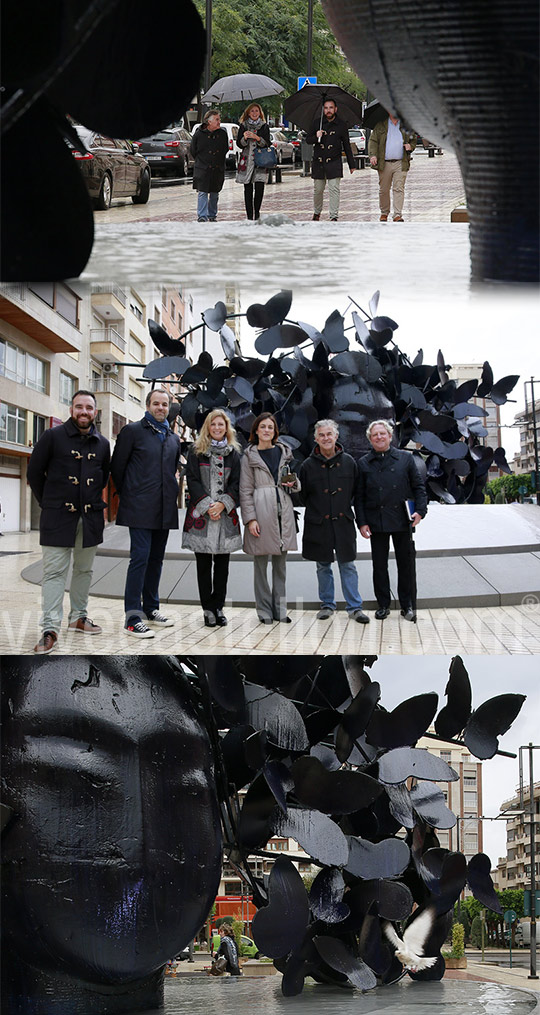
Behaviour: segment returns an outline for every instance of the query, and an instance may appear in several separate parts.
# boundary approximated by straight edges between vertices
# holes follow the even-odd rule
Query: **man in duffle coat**
[[[161,614],[159,607],[159,585],[165,551],[170,529],[178,528],[178,483],[176,477],[180,455],[181,445],[179,437],[171,430],[168,422],[169,394],[166,390],[155,388],[148,395],[146,401],[147,410],[143,419],[126,425],[119,433],[111,462],[111,472],[120,500],[116,524],[128,526],[130,531],[130,557],[124,594],[125,620],[124,630],[129,635],[141,638],[154,638],[153,628],[172,627],[175,621]]]
[[[394,548],[398,573],[398,596],[403,618],[414,623],[416,616],[414,564],[411,527],[415,527],[427,513],[427,498],[425,485],[412,453],[392,447],[393,426],[386,420],[374,420],[365,431],[373,449],[359,460],[360,496],[357,517],[362,537],[371,539],[374,590],[378,605],[375,617],[383,621],[390,613],[391,594],[388,567],[389,541],[391,535]],[[414,501],[414,510],[410,521],[405,501]]]
[[[300,500],[305,506],[302,551],[304,558],[316,561],[319,594],[321,606],[316,618],[323,620],[331,618],[337,608],[332,567],[335,552],[339,570],[342,590],[349,616],[361,624],[369,623],[369,619],[362,609],[362,599],[358,589],[358,576],[356,566],[356,534],[355,513],[358,508],[358,469],[352,456],[346,454],[337,440],[339,432],[335,421],[326,419],[316,422],[314,436],[315,446],[310,456],[302,463],[299,474],[301,483]]]
[[[351,175],[355,169],[355,165],[346,124],[339,118],[336,103],[332,100],[324,101],[322,123],[318,117],[305,139],[306,143],[314,145],[311,171],[314,182],[314,207],[313,220],[318,221],[322,212],[324,191],[327,181],[329,192],[329,217],[331,221],[337,221],[339,209],[340,182],[343,175],[342,150],[345,153]]]
[[[41,638],[34,647],[35,654],[49,654],[56,646],[63,616],[63,600],[70,561],[73,556],[73,571],[70,586],[70,608],[68,629],[77,633],[95,635],[100,634],[102,629],[87,617],[87,607],[95,553],[103,538],[105,504],[102,493],[109,476],[110,449],[108,440],[101,435],[95,425],[97,409],[94,393],[79,389],[72,397],[69,419],[63,424],[45,431],[34,447],[28,466],[28,482],[41,508],[40,525],[40,539],[43,560]]]

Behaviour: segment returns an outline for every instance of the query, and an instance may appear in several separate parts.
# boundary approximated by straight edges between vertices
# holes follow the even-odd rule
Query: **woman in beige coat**
[[[300,489],[298,478],[290,473],[291,449],[278,440],[279,432],[276,420],[272,414],[265,412],[256,418],[251,429],[249,444],[242,458],[240,482],[240,504],[244,528],[244,551],[254,556],[254,589],[257,613],[261,623],[270,624],[275,620],[290,623],[286,610],[286,593],[285,584],[287,551],[297,549],[295,518],[290,493]],[[269,558],[272,564],[272,588],[268,584],[267,571]]]

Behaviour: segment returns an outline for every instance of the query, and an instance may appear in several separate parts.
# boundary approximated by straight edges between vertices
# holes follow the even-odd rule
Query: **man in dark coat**
[[[68,625],[69,630],[84,634],[101,634],[101,628],[87,617],[87,606],[95,553],[103,538],[105,502],[102,495],[108,479],[110,458],[109,442],[98,431],[94,422],[97,415],[95,396],[90,391],[78,390],[72,397],[69,419],[63,424],[45,431],[35,446],[28,465],[28,482],[41,508],[40,532],[43,560],[41,638],[33,649],[36,654],[48,654],[56,647],[63,616],[63,598],[70,561],[73,555],[73,571],[70,586],[70,611]]]
[[[111,474],[120,498],[116,524],[130,526],[130,558],[125,587],[125,630],[127,634],[141,638],[153,638],[155,633],[150,627],[163,628],[173,626],[174,622],[159,611],[159,585],[169,530],[178,527],[178,483],[176,478],[181,446],[179,437],[171,431],[168,421],[169,394],[166,390],[154,388],[148,395],[146,401],[147,410],[143,419],[126,425],[119,433],[111,462]]]
[[[343,175],[342,152],[344,149],[351,175],[355,169],[355,165],[346,124],[337,115],[337,104],[332,100],[324,101],[322,124],[319,118],[315,121],[305,139],[306,143],[314,145],[312,164],[312,177],[314,181],[314,207],[313,220],[319,221],[322,210],[324,189],[328,180],[329,198],[329,216],[331,221],[337,221],[339,209],[340,181]]]
[[[215,109],[207,111],[200,127],[193,136],[190,147],[191,153],[195,159],[193,174],[193,188],[198,191],[197,217],[199,221],[216,221],[219,195],[224,183],[226,158],[229,148],[227,133],[221,126],[220,113]]]
[[[416,621],[416,603],[414,565],[414,547],[412,541],[412,531],[427,513],[427,499],[425,485],[412,453],[391,447],[393,428],[386,420],[375,420],[365,431],[373,448],[358,462],[360,482],[360,500],[357,519],[362,537],[371,539],[374,590],[379,607],[375,614],[376,619],[384,620],[390,613],[391,595],[388,568],[389,540],[392,535],[398,573],[398,596],[403,617],[410,621]],[[407,501],[413,502],[409,507],[411,519],[406,506]]]
[[[362,599],[358,590],[358,576],[356,568],[356,536],[355,513],[359,493],[357,465],[337,442],[338,428],[334,420],[320,420],[315,425],[315,446],[311,454],[301,465],[299,475],[301,484],[300,499],[306,508],[304,520],[302,552],[305,559],[316,561],[319,592],[321,604],[317,619],[328,620],[337,609],[332,568],[335,553],[339,569],[342,590],[349,616],[359,623],[368,623],[369,619],[362,609]]]

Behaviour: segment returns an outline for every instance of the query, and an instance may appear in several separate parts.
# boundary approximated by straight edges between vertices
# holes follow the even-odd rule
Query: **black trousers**
[[[246,214],[248,219],[258,219],[263,198],[265,184],[262,182],[257,182],[254,184],[250,182],[244,185],[244,195]]]
[[[380,608],[389,608],[391,600],[390,582],[388,568],[389,544],[391,535],[395,553],[398,576],[398,598],[402,609],[407,610],[412,604],[412,583],[410,551],[410,538],[409,530],[388,533],[384,532],[371,532],[371,547],[373,570],[373,583],[375,595]]]
[[[199,594],[203,610],[215,611],[223,608],[226,596],[229,567],[229,554],[195,553]]]

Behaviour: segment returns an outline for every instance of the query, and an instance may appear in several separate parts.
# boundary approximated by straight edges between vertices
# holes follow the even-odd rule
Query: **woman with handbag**
[[[238,976],[242,975],[239,965],[238,954],[238,950],[232,927],[226,925],[222,925],[219,931],[221,938],[221,943],[214,961],[219,972],[227,972],[233,976]],[[225,964],[223,966],[223,960],[225,960]]]
[[[236,182],[244,185],[244,198],[247,219],[258,219],[263,198],[265,182],[267,182],[268,168],[256,163],[262,160],[268,161],[270,153],[265,152],[271,145],[270,131],[261,108],[257,103],[251,103],[240,117],[240,125],[237,138],[237,146],[243,151],[239,161]]]
[[[244,551],[254,557],[254,590],[257,614],[261,623],[271,624],[275,621],[290,622],[286,612],[286,553],[297,548],[296,528],[291,493],[301,489],[298,477],[289,471],[292,454],[289,446],[278,441],[279,431],[275,418],[270,412],[264,412],[256,418],[252,426],[248,446],[241,460],[240,503],[244,527]],[[272,588],[268,584],[267,573],[269,558],[272,565]]]
[[[204,616],[204,624],[209,627],[224,626],[228,623],[223,610],[226,595],[230,553],[241,548],[242,542],[238,515],[236,509],[239,499],[240,461],[239,446],[229,417],[220,409],[215,409],[206,416],[198,438],[188,453],[186,476],[189,498],[182,536],[182,547],[192,550],[195,554],[199,594]]]

